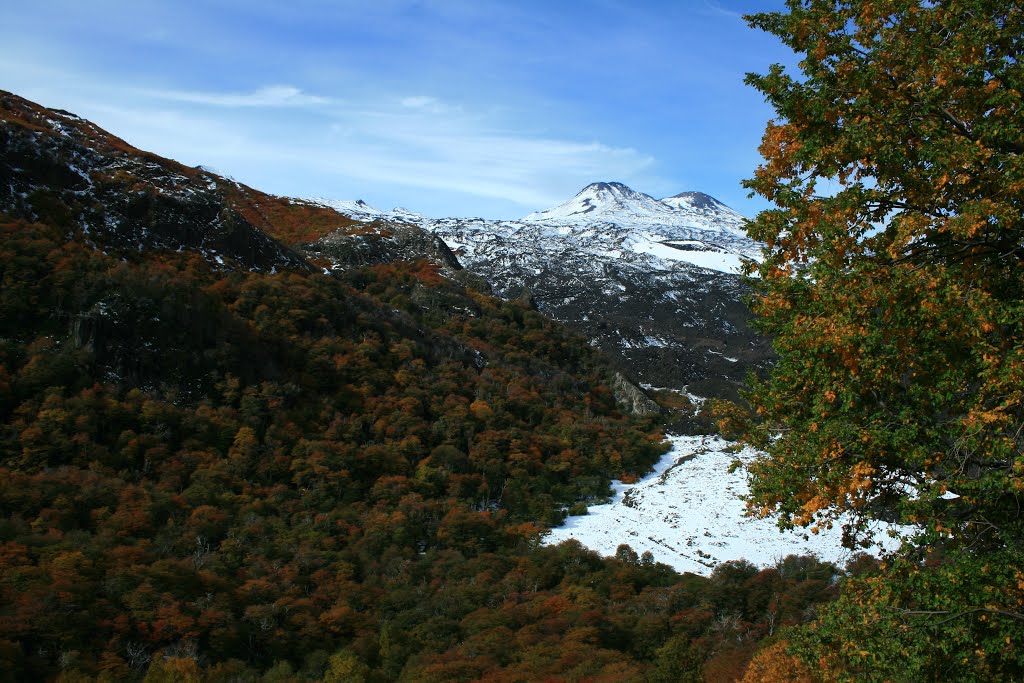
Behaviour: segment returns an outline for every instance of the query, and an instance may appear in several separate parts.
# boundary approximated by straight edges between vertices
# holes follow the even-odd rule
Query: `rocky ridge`
[[[485,278],[502,297],[528,299],[546,314],[577,329],[612,358],[627,375],[650,385],[688,390],[699,395],[734,397],[749,370],[764,366],[770,355],[768,344],[750,328],[750,314],[742,300],[745,290],[739,271],[745,258],[757,258],[761,247],[743,234],[743,216],[704,193],[686,192],[660,200],[617,183],[594,183],[560,206],[513,221],[494,221],[477,218],[430,218],[402,209],[384,212],[359,201],[310,200],[370,225],[415,225],[441,238],[466,269]]]
[[[69,229],[81,230],[88,241],[98,248],[140,252],[147,250],[193,250],[220,266],[261,272],[282,268],[304,270],[313,268],[303,257],[248,220],[237,200],[249,189],[200,168],[192,168],[137,149],[72,113],[47,109],[12,94],[0,91],[0,186],[0,207],[9,217],[53,223]]]

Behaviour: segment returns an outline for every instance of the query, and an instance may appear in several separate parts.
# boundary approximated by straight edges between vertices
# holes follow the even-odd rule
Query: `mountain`
[[[416,225],[444,240],[464,268],[484,278],[500,296],[529,300],[542,312],[578,330],[594,346],[607,353],[627,376],[654,386],[682,389],[709,396],[735,396],[749,370],[763,367],[770,358],[769,345],[750,328],[750,315],[742,300],[745,290],[738,272],[744,258],[757,258],[761,247],[743,234],[743,216],[706,194],[688,191],[660,201],[617,182],[589,184],[567,203],[512,221],[491,221],[478,218],[429,218],[406,210],[382,211],[360,203],[310,200],[369,224]]]
[[[727,231],[738,237],[743,237],[743,216],[710,196],[700,192],[686,192],[659,200],[617,182],[596,182],[585,187],[572,199],[556,207],[527,215],[523,221],[554,225],[591,225],[605,223],[641,230],[657,228],[702,229],[712,231]]]
[[[145,252],[195,252],[217,268],[262,272],[282,270],[308,271],[324,267],[318,256],[341,236],[356,232],[359,247],[344,254],[334,253],[331,263],[345,266],[432,257],[447,270],[459,270],[458,263],[437,239],[415,227],[373,229],[323,205],[269,195],[200,167],[193,168],[139,149],[72,113],[46,108],[8,92],[0,91],[0,179],[0,207],[8,217],[45,222],[80,231],[88,244],[132,259]],[[317,244],[325,236],[331,236],[327,243]]]
[[[78,116],[63,111],[46,109],[12,94],[0,91],[0,176],[7,181],[0,184],[0,205],[8,216],[80,229],[88,241],[99,248],[138,253],[147,250],[195,250],[211,262],[227,267],[265,272],[275,268],[306,270],[312,267],[300,255],[276,238],[260,211],[267,197],[202,169],[190,168],[135,148]],[[335,213],[331,230],[350,222]]]
[[[523,220],[528,222],[577,224],[583,219],[588,223],[609,222],[625,225],[632,223],[642,225],[651,225],[663,221],[671,221],[671,209],[648,195],[637,192],[619,182],[597,182],[589,185],[582,190],[572,199],[554,208],[529,214]]]

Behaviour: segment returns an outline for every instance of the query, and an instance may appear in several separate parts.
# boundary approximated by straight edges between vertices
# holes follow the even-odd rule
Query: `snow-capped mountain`
[[[581,331],[595,345],[619,360],[625,371],[639,380],[716,396],[733,394],[750,367],[760,365],[767,356],[767,345],[748,328],[749,313],[742,301],[742,284],[738,274],[744,258],[757,258],[761,247],[742,232],[743,216],[706,194],[688,191],[661,201],[619,183],[592,183],[565,204],[512,221],[492,221],[479,218],[429,218],[406,210],[380,211],[361,202],[317,201],[359,221],[419,226],[443,239],[466,269],[483,276],[499,294],[508,297],[528,297],[541,311]]]
[[[674,209],[646,194],[638,192],[621,183],[615,182],[597,182],[589,185],[582,190],[572,199],[556,207],[543,211],[529,214],[522,220],[530,222],[565,224],[577,224],[582,219],[588,222],[610,222],[625,226],[649,226],[672,221]]]
[[[700,192],[685,192],[660,200],[634,190],[619,182],[599,182],[588,185],[572,199],[556,207],[527,215],[523,220],[529,222],[563,225],[606,223],[641,230],[661,228],[704,229],[712,232],[730,231],[736,236],[743,236],[742,226],[745,220],[742,215],[710,196]]]

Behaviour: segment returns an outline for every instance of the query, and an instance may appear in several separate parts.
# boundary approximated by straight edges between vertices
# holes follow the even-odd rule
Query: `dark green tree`
[[[749,16],[750,23],[777,36],[800,57],[798,74],[777,65],[747,79],[777,111],[760,147],[764,161],[746,186],[775,203],[751,224],[749,234],[767,245],[762,263],[750,266],[757,277],[753,304],[764,331],[773,338],[779,361],[770,376],[754,382],[749,398],[754,414],[743,428],[747,439],[767,453],[751,469],[750,509],[759,515],[779,514],[781,525],[828,525],[851,513],[850,540],[862,539],[875,519],[914,524],[920,531],[880,575],[849,583],[843,599],[823,617],[803,653],[810,659],[827,656],[837,672],[899,679],[1021,675],[1024,661],[1016,644],[1024,641],[1024,548],[1024,326],[1024,75],[1020,61],[1024,43],[1024,6],[1003,0],[787,0],[785,11]]]

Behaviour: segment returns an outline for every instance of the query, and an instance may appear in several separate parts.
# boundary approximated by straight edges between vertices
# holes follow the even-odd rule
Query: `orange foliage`
[[[816,683],[823,680],[822,676],[816,674],[800,660],[788,653],[788,642],[784,640],[775,642],[759,651],[750,662],[740,683]]]

